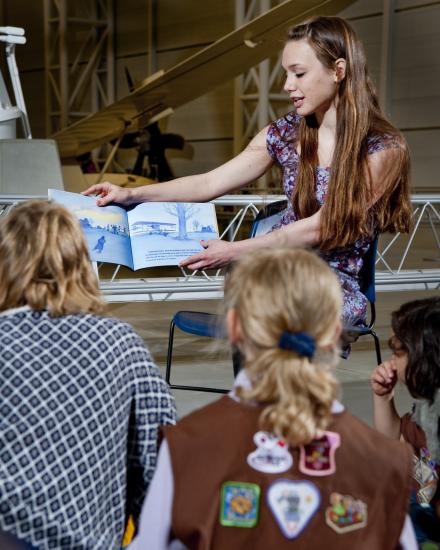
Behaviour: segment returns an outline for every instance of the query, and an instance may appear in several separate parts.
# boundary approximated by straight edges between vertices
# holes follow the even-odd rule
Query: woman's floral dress
[[[343,292],[343,311],[342,320],[345,325],[356,325],[365,323],[367,302],[365,296],[360,292],[358,275],[363,263],[363,257],[370,247],[373,237],[359,239],[352,245],[335,249],[328,253],[321,253],[321,255],[334,270],[339,278]],[[291,112],[271,123],[267,133],[267,146],[269,154],[282,169],[284,190],[288,200],[288,206],[280,220],[272,229],[295,222],[298,218],[291,205],[292,196],[298,173],[299,156],[296,150],[296,146],[301,116]],[[330,168],[316,167],[316,196],[320,206],[324,203],[330,176]],[[396,144],[391,136],[370,136],[368,140],[368,154],[372,154]]]

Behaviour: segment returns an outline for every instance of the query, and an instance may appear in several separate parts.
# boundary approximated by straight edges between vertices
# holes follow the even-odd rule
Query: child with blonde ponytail
[[[264,250],[244,256],[233,270],[225,288],[226,319],[230,340],[244,355],[245,363],[229,395],[187,416],[175,427],[165,427],[156,472],[142,512],[139,534],[129,549],[253,549],[311,548],[371,550],[416,548],[413,531],[406,514],[410,490],[411,452],[407,446],[386,438],[349,414],[337,400],[338,385],[331,371],[338,359],[337,345],[341,329],[342,296],[338,279],[325,262],[310,252],[298,249]]]

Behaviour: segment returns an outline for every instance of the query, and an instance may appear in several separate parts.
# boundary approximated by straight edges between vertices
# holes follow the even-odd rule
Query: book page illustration
[[[92,261],[122,264],[133,268],[128,221],[125,209],[114,205],[102,207],[96,205],[96,197],[90,197],[79,194],[50,189],[49,198],[63,205],[75,214],[78,218],[87,242],[90,256]]]
[[[145,267],[172,265],[177,265],[181,260],[202,250],[199,240],[210,240],[219,238],[214,205],[207,203],[142,203],[127,213],[130,230],[134,269]]]

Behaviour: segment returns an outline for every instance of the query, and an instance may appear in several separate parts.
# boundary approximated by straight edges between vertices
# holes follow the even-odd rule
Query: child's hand
[[[374,370],[370,378],[370,382],[374,393],[379,396],[383,396],[387,395],[391,397],[394,392],[393,391],[397,381],[397,371],[396,367],[392,361],[385,361]]]

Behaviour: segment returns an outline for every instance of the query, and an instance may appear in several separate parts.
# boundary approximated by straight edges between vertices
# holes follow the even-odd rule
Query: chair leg
[[[170,378],[171,370],[172,357],[173,347],[174,332],[175,326],[174,320],[172,320],[170,324],[169,337],[167,356],[166,372],[165,377],[166,382],[171,386]]]
[[[197,391],[226,394],[231,390],[225,389],[215,388],[194,386],[180,385],[173,385],[170,380],[173,349],[174,332],[175,328],[175,323],[173,319],[170,324],[169,337],[166,368],[165,379],[171,389],[176,389],[193,391]]]
[[[229,389],[225,389],[209,387],[192,386],[184,385],[180,385],[176,384],[176,385],[171,384],[170,387],[172,389],[182,390],[195,391],[213,393],[227,394],[231,391]]]
[[[374,330],[371,330],[371,335],[373,336],[375,345],[376,356],[377,360],[377,364],[379,365],[382,363],[380,346],[380,342],[378,337]]]
[[[232,363],[233,369],[234,377],[235,379],[242,368],[243,364],[243,356],[242,354],[237,347],[233,346],[232,351]]]

